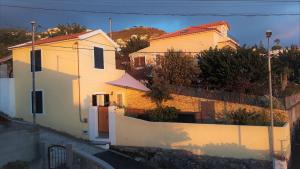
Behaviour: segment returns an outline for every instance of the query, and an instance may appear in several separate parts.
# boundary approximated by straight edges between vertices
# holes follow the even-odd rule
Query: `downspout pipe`
[[[80,62],[79,47],[79,43],[77,42],[75,42],[77,55],[77,76],[78,82],[77,80],[78,84],[78,107],[79,119],[81,123],[86,123],[86,121],[87,120],[83,119],[82,115],[81,102],[81,90],[80,75]]]

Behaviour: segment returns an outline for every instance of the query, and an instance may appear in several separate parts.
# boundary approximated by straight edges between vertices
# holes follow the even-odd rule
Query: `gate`
[[[67,166],[67,158],[66,147],[62,145],[52,145],[48,147],[48,168],[51,169],[65,169]]]
[[[98,129],[99,137],[106,138],[110,137],[109,136],[109,126],[108,107],[99,106],[98,109]]]

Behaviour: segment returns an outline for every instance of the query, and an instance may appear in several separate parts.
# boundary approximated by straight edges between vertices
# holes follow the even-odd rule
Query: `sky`
[[[300,45],[300,1],[294,0],[197,0],[0,0],[0,27],[14,27],[30,29],[30,21],[34,20],[41,26],[39,31],[43,31],[47,28],[54,27],[58,24],[73,23],[79,23],[91,29],[101,29],[107,32],[109,31],[109,25],[108,18],[111,17],[113,22],[113,31],[121,30],[135,26],[155,27],[170,32],[175,31],[190,26],[223,20],[229,22],[231,28],[229,33],[241,44],[253,45],[258,44],[260,40],[266,45],[266,39],[263,33],[270,28],[273,33],[272,40],[279,38],[283,47],[293,44]],[[270,16],[221,16],[220,14],[224,15],[237,14],[252,14],[256,15],[269,14],[273,14]],[[45,10],[31,9],[26,7],[42,8]],[[292,15],[272,15],[274,14],[294,14]],[[47,10],[45,9],[59,9],[59,11]],[[78,12],[71,12],[65,10],[75,10]],[[152,14],[165,14],[163,15],[150,15]]]

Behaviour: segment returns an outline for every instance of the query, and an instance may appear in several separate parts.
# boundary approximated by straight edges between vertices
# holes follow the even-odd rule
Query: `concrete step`
[[[110,141],[91,141],[92,144],[97,145],[103,145],[110,144]]]
[[[98,147],[105,149],[109,149],[110,147],[110,141],[91,141],[92,144]]]

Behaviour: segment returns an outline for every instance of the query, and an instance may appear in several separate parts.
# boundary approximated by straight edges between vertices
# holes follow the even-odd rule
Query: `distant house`
[[[11,64],[12,58],[12,56],[8,56],[0,58],[0,78],[7,78],[12,77],[12,69],[10,65],[9,66],[9,61]]]
[[[169,49],[181,50],[181,51],[189,53],[193,56],[202,51],[211,47],[217,47],[219,48],[228,47],[236,49],[238,43],[232,38],[227,34],[230,29],[229,24],[225,21],[218,21],[220,22],[215,22],[201,25],[188,27],[178,31],[170,33],[164,34],[158,37],[150,39],[150,46],[130,54],[131,63],[135,68],[139,68],[143,67],[148,64],[155,64],[155,60],[157,56],[163,55]]]
[[[87,133],[88,129],[91,125],[97,134],[95,137],[108,137],[108,105],[128,106],[130,100],[129,89],[134,91],[137,90],[146,91],[150,90],[122,70],[116,69],[115,53],[118,47],[116,43],[105,34],[101,29],[92,31],[75,34],[72,34],[39,40],[35,42],[35,51],[36,97],[36,119],[38,124],[45,126],[74,135],[78,137],[87,138]],[[32,75],[31,42],[29,42],[11,47],[13,60],[15,83],[15,94],[16,116],[27,121],[32,121],[32,100],[33,96],[32,87]],[[90,107],[99,107],[100,114],[96,114],[95,116],[98,123],[92,123],[88,120]]]

